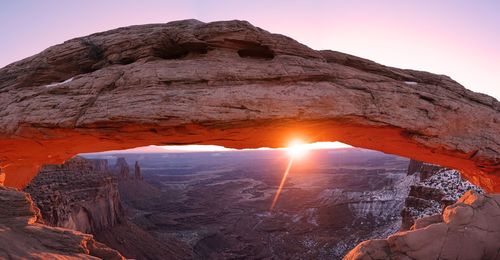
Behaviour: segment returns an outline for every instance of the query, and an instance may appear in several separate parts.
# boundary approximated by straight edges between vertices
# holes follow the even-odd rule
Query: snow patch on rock
[[[409,81],[405,81],[404,83],[408,85],[418,85],[418,83],[417,82]]]
[[[65,84],[70,82],[73,81],[74,77],[72,77],[64,81],[50,84],[46,85],[43,86],[47,88],[48,88],[57,86]]]
[[[420,183],[422,186],[439,189],[445,194],[443,200],[455,201],[462,196],[465,192],[469,190],[473,190],[481,194],[483,193],[482,189],[472,184],[468,181],[462,179],[459,172],[455,170],[445,169],[439,171],[438,174],[432,176],[428,179]]]

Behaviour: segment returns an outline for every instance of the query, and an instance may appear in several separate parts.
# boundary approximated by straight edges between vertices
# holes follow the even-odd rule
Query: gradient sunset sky
[[[315,49],[331,49],[367,58],[386,65],[427,71],[450,76],[471,90],[488,94],[500,100],[500,1],[466,1],[458,0],[426,1],[333,1],[270,1],[206,1],[130,1],[126,0],[104,1],[91,0],[55,1],[37,1],[17,0],[0,2],[0,67],[39,52],[48,47],[72,38],[119,27],[137,24],[170,22],[174,20],[194,18],[205,22],[235,19],[246,20],[266,30],[287,35]]]

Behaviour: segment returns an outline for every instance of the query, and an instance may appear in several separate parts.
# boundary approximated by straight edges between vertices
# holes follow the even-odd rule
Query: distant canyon
[[[269,208],[288,158],[284,151],[252,151],[189,153],[115,154],[92,154],[74,158],[62,165],[46,165],[25,190],[30,193],[46,224],[93,234],[98,241],[118,251],[126,257],[140,259],[166,259],[295,258],[340,259],[360,242],[370,239],[384,238],[400,230],[409,230],[417,218],[441,214],[444,207],[451,204],[467,190],[483,191],[469,183],[461,180],[458,172],[440,167],[368,150],[346,148],[342,149],[314,151],[294,166],[276,208],[272,212]],[[437,181],[443,179],[449,180],[443,184]]]

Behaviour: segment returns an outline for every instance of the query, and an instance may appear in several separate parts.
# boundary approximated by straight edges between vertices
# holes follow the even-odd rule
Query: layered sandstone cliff
[[[51,226],[62,227],[91,234],[100,242],[117,250],[126,257],[136,259],[190,259],[189,254],[180,242],[173,239],[166,241],[159,240],[144,230],[127,220],[126,210],[122,206],[120,193],[125,189],[140,190],[143,185],[139,164],[136,162],[134,175],[129,175],[129,166],[124,158],[119,158],[111,170],[106,160],[75,157],[60,165],[45,165],[39,173],[24,190],[30,193],[36,205],[40,208],[42,221]]]
[[[68,228],[87,233],[95,234],[96,232],[108,229],[123,221],[124,214],[119,195],[116,178],[111,175],[106,160],[88,159],[80,157],[75,157],[61,165],[47,165],[42,168],[40,172],[24,190],[31,194],[36,204],[41,210],[44,221],[49,225]]]
[[[52,227],[36,222],[40,217],[38,208],[36,207],[28,194],[11,188],[0,186],[0,259],[40,259],[38,260],[50,259],[124,259],[121,254],[105,245],[95,241],[91,235],[68,229]]]

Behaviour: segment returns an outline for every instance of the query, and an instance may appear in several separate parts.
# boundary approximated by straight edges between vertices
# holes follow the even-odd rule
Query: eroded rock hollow
[[[74,39],[52,47],[38,54],[0,69],[0,166],[6,174],[5,185],[21,187],[27,184],[42,164],[60,163],[78,153],[127,148],[153,144],[214,144],[237,148],[268,147],[283,147],[293,138],[301,138],[309,142],[338,140],[352,145],[400,155],[461,170],[465,178],[491,192],[500,192],[500,112],[500,103],[492,97],[470,91],[448,77],[425,72],[387,67],[368,60],[333,51],[315,51],[283,35],[273,34],[242,21],[203,23],[195,20],[127,27]]]

